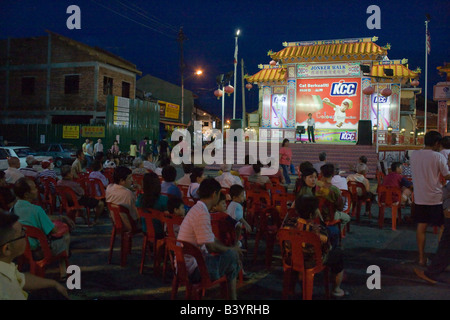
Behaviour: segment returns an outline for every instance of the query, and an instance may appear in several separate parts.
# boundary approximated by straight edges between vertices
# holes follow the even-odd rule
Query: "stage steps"
[[[317,143],[291,143],[290,147],[293,151],[293,162],[296,167],[303,161],[309,161],[313,163],[319,162],[319,153],[326,152],[327,156],[326,161],[339,165],[340,169],[346,172],[346,175],[350,174],[350,167],[356,165],[360,156],[365,155],[368,160],[367,164],[369,169],[368,178],[373,180],[376,176],[377,161],[376,146],[364,145],[344,145]],[[237,169],[243,166],[242,164],[237,164],[237,154],[249,154],[249,145],[247,143],[243,145],[237,144],[237,150],[234,154],[234,162],[233,169]],[[220,170],[220,164],[214,164],[212,165],[206,165],[206,169],[211,170]],[[226,145],[224,145],[224,159],[226,154]],[[267,155],[271,156],[270,147]]]

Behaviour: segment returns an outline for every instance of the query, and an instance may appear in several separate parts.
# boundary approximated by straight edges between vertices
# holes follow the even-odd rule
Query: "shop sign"
[[[79,126],[63,126],[63,133],[62,138],[65,139],[79,139],[79,134],[80,130]]]

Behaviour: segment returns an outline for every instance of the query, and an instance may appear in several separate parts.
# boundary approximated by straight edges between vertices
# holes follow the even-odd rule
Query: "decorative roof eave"
[[[263,69],[257,73],[251,76],[246,77],[247,82],[252,83],[271,83],[284,84],[286,83],[287,75],[286,68],[265,68]]]

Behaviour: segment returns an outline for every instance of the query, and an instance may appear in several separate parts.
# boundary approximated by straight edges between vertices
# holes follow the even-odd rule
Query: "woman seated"
[[[332,275],[333,286],[332,295],[338,297],[346,295],[345,291],[340,288],[343,276],[343,253],[341,249],[336,247],[332,247],[330,243],[327,229],[318,209],[319,205],[319,200],[315,196],[306,194],[298,197],[295,202],[295,216],[288,216],[283,223],[282,228],[293,228],[317,234],[320,238],[322,245],[322,260],[323,264],[329,267]],[[304,261],[306,270],[315,266],[314,255],[314,250],[312,246],[305,245],[304,250]]]

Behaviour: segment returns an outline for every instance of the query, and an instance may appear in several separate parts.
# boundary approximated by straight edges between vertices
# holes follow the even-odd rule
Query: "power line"
[[[156,23],[156,24],[171,30],[171,31],[176,32],[178,31],[177,28],[165,22],[162,22],[152,15],[150,15],[146,12],[142,8],[138,7],[134,4],[132,5],[136,8],[133,8],[125,4],[118,0],[116,0],[118,3],[127,8],[133,11],[139,15],[143,17],[150,22]],[[136,10],[138,9],[142,11],[140,11]]]
[[[114,10],[108,7],[107,7],[100,3],[94,0],[91,0],[91,1],[104,8],[120,16],[138,24],[144,27],[159,33],[172,39],[176,39],[175,35],[171,35],[166,32],[162,31],[135,20]]]

